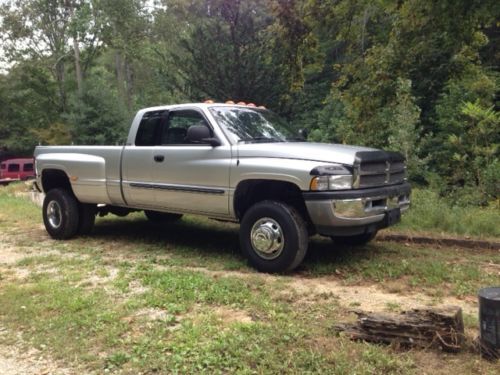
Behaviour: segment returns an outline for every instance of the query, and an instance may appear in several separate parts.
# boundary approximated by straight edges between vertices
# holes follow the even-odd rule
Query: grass
[[[45,277],[30,285],[15,285],[11,284],[3,288],[0,297],[0,314],[3,324],[13,327],[24,333],[30,344],[38,348],[47,348],[59,358],[85,357],[95,361],[98,353],[92,353],[92,348],[97,347],[107,342],[112,342],[125,328],[118,318],[119,314],[118,310],[111,307],[104,292],[99,290],[87,292],[67,282],[52,280]]]
[[[313,288],[333,284],[354,292],[376,284],[380,290],[407,297],[416,293],[438,302],[443,298],[453,296],[466,300],[474,299],[478,288],[498,282],[499,253],[492,250],[474,251],[376,242],[359,249],[333,247],[329,240],[314,237],[306,262],[294,275],[272,276],[259,274],[247,266],[238,249],[237,226],[191,217],[166,225],[152,225],[139,213],[125,218],[101,217],[92,235],[63,242],[49,240],[41,226],[40,210],[26,200],[12,196],[16,188],[0,190],[0,235],[3,243],[1,249],[11,248],[24,257],[8,264],[0,264],[0,326],[7,328],[7,333],[0,335],[0,345],[23,345],[28,349],[33,346],[77,372],[158,373],[329,373],[335,374],[495,373],[496,366],[467,351],[453,357],[427,351],[403,351],[388,347],[351,341],[332,332],[334,323],[352,319],[349,310],[363,307],[367,302],[357,298],[345,300],[332,291]],[[472,314],[465,314],[466,328],[477,335],[477,318]],[[404,308],[404,301],[384,302],[383,310],[396,312]],[[302,285],[313,285],[312,289],[293,289]]]
[[[403,244],[391,243],[372,243],[361,248],[355,249],[345,248],[338,251],[327,251],[329,244],[319,240],[312,244],[311,251],[304,265],[302,272],[312,276],[330,275],[334,274],[343,280],[346,284],[355,285],[362,283],[375,283],[391,290],[397,286],[399,291],[407,290],[424,290],[428,293],[454,295],[460,297],[474,294],[481,286],[498,284],[498,269],[487,270],[488,263],[497,264],[500,256],[494,251],[474,251],[462,249],[437,249],[429,247],[417,246],[409,247]]]
[[[430,190],[414,189],[411,196],[412,204],[410,210],[404,215],[401,223],[395,227],[396,230],[423,231],[434,233],[443,233],[455,235],[498,238],[500,235],[500,207],[493,205],[489,207],[469,207],[451,206],[444,198],[440,198],[437,193]]]
[[[134,268],[133,278],[138,278],[150,289],[143,294],[127,300],[120,298],[115,300],[101,290],[88,290],[76,286],[69,280],[52,280],[47,277],[32,281],[11,284],[0,289],[0,316],[4,325],[23,333],[23,338],[31,345],[42,350],[50,349],[51,355],[62,360],[77,359],[78,365],[98,371],[119,369],[127,373],[142,371],[153,372],[210,373],[219,372],[242,373],[349,373],[353,368],[356,373],[369,374],[374,372],[393,373],[408,373],[415,367],[409,355],[401,355],[368,344],[352,343],[343,339],[336,339],[337,351],[312,350],[309,344],[326,329],[325,322],[312,330],[302,311],[294,309],[288,304],[273,300],[271,293],[273,288],[262,286],[255,288],[242,279],[225,277],[216,280],[198,272],[176,270],[169,272],[146,268],[141,264]],[[253,316],[250,322],[226,322],[212,311],[223,305],[232,312],[243,308]],[[135,313],[145,307],[160,309],[167,312],[166,318],[158,321],[140,321]],[[31,266],[43,264],[39,260]]]

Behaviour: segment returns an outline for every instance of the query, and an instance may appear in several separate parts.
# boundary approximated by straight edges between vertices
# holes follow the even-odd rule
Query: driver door
[[[208,144],[201,143],[193,144],[186,138],[187,130],[190,126],[210,126],[203,114],[197,109],[184,109],[170,110],[167,121],[162,128],[159,146],[154,147],[152,172],[154,183],[155,198],[157,206],[167,210],[219,215],[229,215],[229,176],[231,157],[231,146],[224,145],[213,147]]]

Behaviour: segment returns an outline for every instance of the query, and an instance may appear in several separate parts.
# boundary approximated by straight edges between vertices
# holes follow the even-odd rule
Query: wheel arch
[[[296,208],[305,220],[310,223],[310,220],[302,193],[298,185],[291,182],[285,181],[266,179],[248,179],[239,182],[235,190],[233,198],[233,209],[236,216],[240,221],[249,208],[256,203],[266,200],[274,200],[286,203]]]
[[[51,169],[46,169],[42,170],[41,176],[41,180],[42,190],[46,193],[51,190],[57,188],[64,189],[74,194],[69,178],[66,172],[60,169],[49,168]]]

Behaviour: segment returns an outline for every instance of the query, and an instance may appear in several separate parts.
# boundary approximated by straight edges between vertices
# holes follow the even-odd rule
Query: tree
[[[49,71],[53,76],[58,85],[59,105],[61,113],[66,110],[67,88],[66,76],[67,76],[66,62],[73,51],[74,57],[77,85],[81,87],[82,75],[82,70],[80,62],[80,50],[79,43],[83,41],[88,43],[84,46],[88,50],[87,57],[93,56],[92,49],[96,48],[96,40],[99,34],[97,28],[90,29],[91,23],[95,26],[98,22],[90,22],[89,16],[90,2],[83,0],[16,0],[7,2],[0,7],[0,16],[3,20],[0,28],[5,56],[9,63],[14,63],[27,60],[36,61]]]
[[[187,83],[193,91],[192,95],[198,99],[213,98],[220,100],[231,99],[237,101],[252,101],[270,106],[278,106],[281,84],[277,67],[269,64],[269,48],[265,32],[271,21],[266,12],[267,8],[265,2],[261,0],[244,1],[236,0],[207,0],[204,8],[199,10],[200,19],[193,27],[190,35],[182,40],[182,46],[185,52],[183,61],[179,64]]]
[[[117,86],[121,97],[124,99],[129,110],[131,110],[134,104],[134,74],[132,62],[136,58],[140,57],[141,45],[145,40],[145,35],[147,31],[147,22],[144,12],[145,0],[101,0],[99,3],[99,8],[104,18],[102,35],[103,41],[114,53],[114,62]]]
[[[37,64],[30,62],[22,62],[11,68],[8,75],[0,75],[0,138],[1,142],[0,146],[5,147],[10,151],[21,154],[31,155],[35,146],[41,141],[37,135],[36,131],[50,126],[55,123],[60,121],[59,106],[57,94],[57,84],[49,73]]]
[[[498,88],[499,76],[481,66],[479,51],[487,41],[484,34],[478,33],[476,37],[476,42],[460,51],[455,57],[456,62],[461,65],[462,69],[448,80],[436,106],[436,124],[435,133],[427,148],[433,151],[432,167],[442,178],[443,183],[441,187],[442,193],[453,195],[455,200],[459,200],[465,203],[484,204],[489,200],[498,198],[500,177],[498,173],[500,138],[500,116],[498,111],[495,107]]]
[[[117,94],[117,91],[111,88],[109,84],[111,78],[108,72],[102,69],[95,69],[83,85],[81,94],[77,92],[71,97],[69,113],[64,116],[65,120],[69,123],[72,135],[72,140],[77,144],[102,145],[109,144],[121,144],[125,141],[129,124],[130,117],[126,107]]]

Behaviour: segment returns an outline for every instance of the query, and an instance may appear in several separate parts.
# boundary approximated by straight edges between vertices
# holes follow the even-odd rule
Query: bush
[[[500,207],[498,202],[494,203],[482,208],[478,207],[453,205],[450,200],[439,196],[438,192],[428,189],[414,189],[412,192],[412,205],[410,209],[403,217],[402,221],[397,228],[415,231],[441,232],[459,235],[470,235],[482,237],[500,237],[500,218],[499,211]]]

